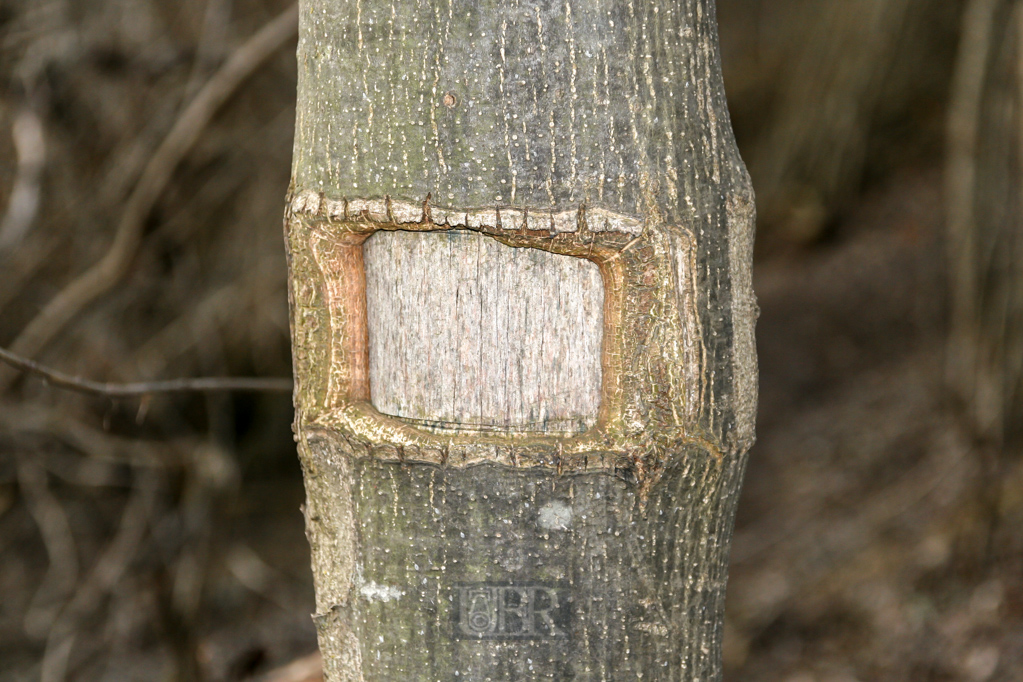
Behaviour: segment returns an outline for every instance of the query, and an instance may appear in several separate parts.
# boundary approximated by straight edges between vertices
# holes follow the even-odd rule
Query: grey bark
[[[471,680],[714,680],[720,678],[724,594],[732,524],[756,413],[755,306],[750,275],[754,215],[749,178],[735,148],[724,97],[712,0],[642,3],[601,0],[529,3],[426,0],[411,2],[307,0],[301,4],[298,105],[292,195],[287,218],[296,386],[296,434],[307,487],[306,518],[313,559],[319,638],[327,679],[336,681]],[[535,267],[539,272],[489,281],[456,264],[427,286],[424,267],[396,265],[429,252],[436,233],[457,234],[454,261],[463,261],[472,239],[495,241],[488,249],[502,268]],[[430,371],[451,366],[472,397],[459,403],[431,392]],[[539,327],[522,322],[516,346],[492,331],[519,324],[495,310],[520,304],[544,321]],[[560,374],[572,392],[549,420],[539,392]],[[532,361],[536,374],[519,395],[505,382],[470,378],[526,370]],[[479,316],[443,311],[450,287],[462,287]],[[593,348],[600,345],[596,415],[592,414]],[[594,293],[603,297],[600,323],[589,310]],[[534,310],[555,297],[560,316]],[[582,421],[580,428],[548,428],[562,419]],[[438,365],[414,360],[426,353],[446,358]],[[552,285],[576,292],[563,298],[550,293]],[[585,271],[596,263],[601,286]],[[452,344],[475,349],[461,358]]]

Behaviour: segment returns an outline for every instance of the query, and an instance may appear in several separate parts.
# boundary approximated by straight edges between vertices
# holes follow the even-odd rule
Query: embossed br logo
[[[460,584],[454,587],[454,638],[459,639],[565,639],[569,637],[569,625],[571,602],[569,591],[563,587],[544,585],[520,585]]]

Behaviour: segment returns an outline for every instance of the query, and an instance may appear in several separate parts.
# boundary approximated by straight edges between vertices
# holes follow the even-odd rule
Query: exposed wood
[[[292,195],[286,223],[289,252],[296,388],[296,432],[307,485],[306,517],[317,594],[317,622],[326,680],[352,682],[419,680],[719,680],[725,574],[734,510],[753,430],[756,396],[751,265],[753,209],[748,177],[734,145],[721,85],[713,2],[627,3],[611,0],[560,3],[308,0],[301,6],[298,107]],[[572,418],[600,404],[582,432],[526,431],[533,387],[515,395],[471,390],[462,405],[441,395],[459,377],[430,378],[432,363],[415,364],[416,348],[435,349],[458,371],[548,356],[539,342],[557,338],[569,367],[548,367],[548,375],[590,373],[563,405]],[[424,244],[446,230],[467,231],[468,264],[434,273]],[[491,326],[459,314],[437,319],[452,293],[432,283],[457,280],[484,319],[501,319],[501,305],[526,304],[521,314]],[[542,334],[525,325],[547,290],[587,291],[558,301],[559,319],[545,315]],[[471,409],[477,399],[510,409],[509,428],[480,429],[472,420],[501,410]],[[505,264],[473,275],[472,243]],[[492,332],[522,319],[517,348]],[[415,411],[454,422],[439,429],[407,417]],[[401,394],[387,367],[414,370]],[[592,396],[594,346],[599,336],[599,398]],[[500,286],[488,279],[527,263],[531,271],[505,275]],[[602,287],[602,330],[592,313]],[[462,346],[472,349],[472,361],[457,359]],[[421,339],[402,337],[411,324]],[[408,302],[385,309],[385,299]],[[548,380],[538,372],[535,391]]]
[[[543,216],[540,211],[507,207],[463,212],[390,200],[325,200],[310,191],[292,198],[288,236],[306,262],[301,265],[320,286],[293,291],[295,314],[302,320],[295,332],[304,341],[296,350],[296,360],[301,366],[298,393],[311,399],[310,421],[342,431],[365,446],[352,454],[394,461],[435,463],[464,467],[490,461],[522,467],[555,467],[558,473],[623,468],[639,472],[638,483],[647,488],[655,482],[667,458],[656,442],[701,442],[717,455],[721,447],[708,440],[697,420],[709,379],[702,368],[705,341],[697,309],[695,241],[686,231],[647,225],[601,208],[551,213],[539,221],[544,229],[529,229],[530,216]],[[380,413],[371,403],[364,241],[379,230],[429,232],[447,228],[474,230],[514,247],[526,247],[593,261],[598,265],[604,286],[600,408],[595,426],[584,432],[558,435],[477,433],[470,428],[438,433]],[[490,345],[485,352],[503,352]]]
[[[527,248],[513,248],[473,231],[419,233],[399,231],[375,234],[364,243],[372,404],[381,412],[431,425],[488,430],[535,431],[583,431],[594,425],[599,408],[601,385],[601,352],[604,294],[598,266],[589,261]]]

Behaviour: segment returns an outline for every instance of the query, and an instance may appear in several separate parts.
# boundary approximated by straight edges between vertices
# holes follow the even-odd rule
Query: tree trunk
[[[713,1],[638,3],[604,0],[535,3],[422,0],[416,3],[303,0],[300,20],[299,89],[293,180],[287,217],[296,391],[296,437],[307,486],[306,521],[313,559],[319,638],[327,680],[381,682],[405,680],[719,680],[724,590],[733,517],[754,425],[757,386],[753,332],[756,309],[750,277],[754,214],[749,178],[734,146],[720,75]]]
[[[999,559],[1015,560],[1023,551],[1016,530],[1022,520],[1018,505],[1013,505],[1014,485],[1023,473],[1023,287],[1023,69],[1023,2],[1012,0],[971,0],[966,8],[951,110],[947,182],[951,286],[951,319],[947,372],[973,438],[982,473],[977,489],[978,528],[968,534],[969,556],[985,566]]]
[[[860,183],[871,124],[884,93],[883,82],[905,32],[908,18],[914,13],[927,15],[928,2],[919,0],[817,0],[809,4],[799,30],[793,32],[797,44],[790,59],[790,65],[780,82],[771,122],[750,163],[762,201],[760,211],[762,219],[782,233],[788,242],[807,243],[818,240],[838,205],[848,201]]]
[[[1020,451],[1023,446],[1023,205],[1023,3],[1011,0],[973,0],[967,5],[951,115],[948,181],[950,246],[952,281],[952,316],[949,367],[952,379],[967,408],[977,435],[998,448]]]

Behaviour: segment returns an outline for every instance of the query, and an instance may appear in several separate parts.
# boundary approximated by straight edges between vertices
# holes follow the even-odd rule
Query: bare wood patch
[[[364,243],[372,403],[380,412],[431,425],[505,431],[582,432],[595,424],[600,404],[601,382],[601,353],[604,295],[599,267],[590,261],[528,248],[512,248],[478,232],[460,231],[440,232],[377,232]]]

